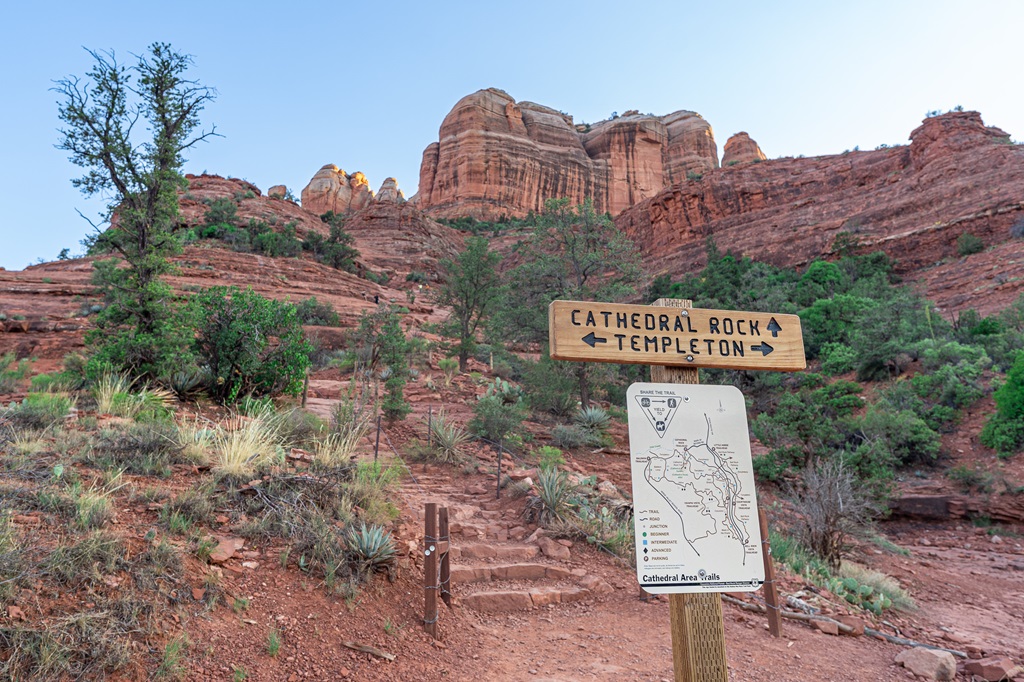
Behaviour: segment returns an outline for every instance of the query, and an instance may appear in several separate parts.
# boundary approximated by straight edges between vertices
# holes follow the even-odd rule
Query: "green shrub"
[[[555,447],[549,446],[542,446],[534,452],[538,461],[538,468],[543,469],[552,469],[562,466],[566,463],[561,450]]]
[[[219,198],[210,203],[208,210],[204,213],[204,222],[207,227],[223,225],[224,226],[232,226],[236,225],[238,220],[237,213],[237,206],[236,202],[228,198]]]
[[[303,250],[310,252],[317,261],[337,269],[353,273],[357,271],[356,260],[359,256],[359,252],[352,246],[353,238],[343,228],[345,217],[329,212],[321,216],[321,220],[329,226],[329,233],[327,237],[315,232],[309,232],[302,244]]]
[[[846,344],[834,342],[827,342],[821,345],[819,356],[821,359],[821,367],[823,372],[830,375],[836,375],[845,373],[853,370],[856,365],[857,353]]]
[[[0,356],[0,393],[11,393],[17,390],[20,383],[27,377],[30,370],[30,361],[26,359],[16,362],[16,357],[14,353],[7,353]],[[34,387],[33,390],[41,390]]]
[[[585,447],[597,447],[602,443],[599,434],[576,425],[558,425],[553,428],[551,433],[552,441],[557,447],[568,449],[573,449]]]
[[[439,461],[447,463],[457,463],[463,459],[463,449],[469,440],[469,434],[453,420],[448,418],[441,409],[431,420],[430,425],[432,447],[431,451],[434,457]]]
[[[45,429],[64,419],[74,406],[75,401],[69,394],[51,393],[29,393],[20,404],[13,404],[4,414],[12,424],[19,427],[40,430]]]
[[[996,450],[1002,456],[1010,456],[1024,447],[1024,352],[1020,352],[1007,375],[1006,381],[995,392],[994,396],[997,410],[995,415],[991,416],[981,431],[980,439],[983,444]]]
[[[397,553],[390,533],[386,532],[382,526],[362,524],[357,528],[351,527],[346,534],[346,544],[350,559],[353,564],[357,575],[367,577],[377,572],[393,572],[397,559]]]
[[[310,345],[303,337],[301,325],[295,306],[262,297],[250,289],[241,290],[236,287],[214,287],[198,294],[189,301],[191,317],[198,322],[194,347],[199,358],[209,368],[211,376],[209,391],[212,398],[227,405],[244,395],[262,396],[276,393],[297,394],[301,391],[306,370],[309,366]]]
[[[572,363],[552,361],[546,353],[536,362],[526,364],[523,381],[529,406],[537,412],[546,412],[559,417],[568,417],[576,411],[578,403],[577,395],[578,381],[570,372]]]
[[[982,240],[973,234],[964,232],[957,238],[957,251],[960,256],[966,256],[981,252],[984,248],[984,244]]]
[[[500,395],[486,395],[479,398],[473,408],[474,414],[468,425],[469,431],[475,435],[496,442],[514,439],[519,436],[522,428],[522,422],[525,417],[522,401],[518,401],[510,403],[506,402]]]
[[[311,297],[296,304],[296,310],[299,318],[303,325],[336,327],[340,325],[340,319],[338,314],[330,304],[319,302],[315,297]]]

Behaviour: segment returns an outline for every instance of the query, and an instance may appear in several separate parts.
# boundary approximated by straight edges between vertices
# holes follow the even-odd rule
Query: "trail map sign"
[[[803,370],[806,366],[800,321],[797,315],[687,308],[661,308],[650,306],[571,301],[554,301],[549,306],[550,354],[553,359],[579,361],[785,371]]]
[[[627,398],[638,581],[650,593],[755,591],[763,584],[765,578],[745,406],[741,391],[731,386],[635,383],[627,390]]]

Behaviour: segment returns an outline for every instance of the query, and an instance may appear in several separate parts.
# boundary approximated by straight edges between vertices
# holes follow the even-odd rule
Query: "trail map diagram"
[[[755,590],[765,581],[744,399],[738,389],[730,386],[714,386],[640,383],[631,385],[627,394],[636,537],[638,581],[648,592],[713,592]]]

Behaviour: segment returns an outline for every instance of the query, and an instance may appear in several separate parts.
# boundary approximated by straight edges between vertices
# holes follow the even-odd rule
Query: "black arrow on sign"
[[[582,338],[583,341],[593,348],[598,343],[607,343],[607,339],[605,338],[595,336],[594,332],[590,332],[586,336]]]
[[[774,317],[772,317],[769,322],[767,326],[767,330],[771,332],[773,337],[778,337],[778,332],[782,330],[781,326],[778,323]]]
[[[752,345],[750,348],[755,351],[761,351],[764,357],[773,352],[774,348],[766,342],[762,342],[761,344],[757,345]]]

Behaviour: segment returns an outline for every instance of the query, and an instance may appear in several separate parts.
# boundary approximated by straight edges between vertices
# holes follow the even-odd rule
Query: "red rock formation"
[[[745,132],[739,132],[728,139],[724,148],[722,166],[727,167],[743,163],[764,161],[767,157],[763,153],[756,142]]]
[[[283,199],[288,195],[288,188],[284,185],[274,185],[269,188],[267,194],[269,197]]]
[[[396,204],[406,202],[403,192],[399,189],[395,177],[386,178],[374,200],[379,203],[387,203]]]
[[[864,250],[884,250],[897,259],[898,270],[919,275],[946,259],[958,260],[956,240],[967,231],[991,246],[1007,241],[1011,224],[1024,217],[1024,147],[1012,144],[1006,133],[984,125],[978,112],[955,112],[927,119],[911,135],[911,145],[803,159],[780,159],[710,171],[700,179],[672,187],[622,213],[615,222],[640,244],[651,276],[668,271],[676,276],[704,266],[706,237],[713,236],[720,248],[784,266],[800,266],[815,258],[830,255],[837,236],[844,232],[860,241]],[[944,277],[926,278],[928,295],[941,303],[956,300],[972,307],[984,307],[988,302],[964,294],[965,278],[976,283],[978,270],[970,276],[947,271]],[[1003,285],[996,290],[1001,298],[1011,298],[1022,288],[1012,264],[1002,264]],[[1019,255],[1019,241],[1005,247]],[[962,271],[962,265],[949,265],[947,270]],[[982,263],[985,253],[969,257]]]
[[[316,173],[301,193],[302,206],[308,211],[318,215],[331,211],[338,214],[349,213],[366,207],[373,201],[373,193],[365,176],[360,171],[350,175],[333,164],[327,164]]]
[[[566,197],[576,203],[590,198],[598,210],[616,213],[682,179],[691,171],[701,172],[717,167],[717,151],[710,126],[695,113],[682,111],[662,117],[632,113],[596,124],[574,126],[571,116],[531,102],[518,103],[502,90],[488,89],[471,94],[458,102],[441,124],[438,141],[425,149],[421,166],[419,191],[415,198],[420,208],[434,216],[491,219],[504,215],[519,216],[542,209],[546,199]]]
[[[188,190],[179,197],[180,215],[179,220],[186,228],[204,224],[209,202],[224,198],[233,199],[237,204],[238,225],[246,225],[251,218],[275,225],[294,223],[297,235],[303,237],[309,230],[327,234],[327,229],[319,218],[319,214],[315,214],[289,201],[283,201],[262,196],[260,190],[250,183],[237,179],[204,174],[200,176],[187,175]]]
[[[462,250],[463,235],[430,219],[409,202],[391,203],[385,201],[376,203],[351,215],[345,223],[345,230],[352,235],[361,255],[359,260],[372,270],[387,272],[395,284],[399,284],[408,273],[416,271],[426,275],[433,280],[444,279],[445,273],[440,272],[438,261],[443,258],[452,258]]]

